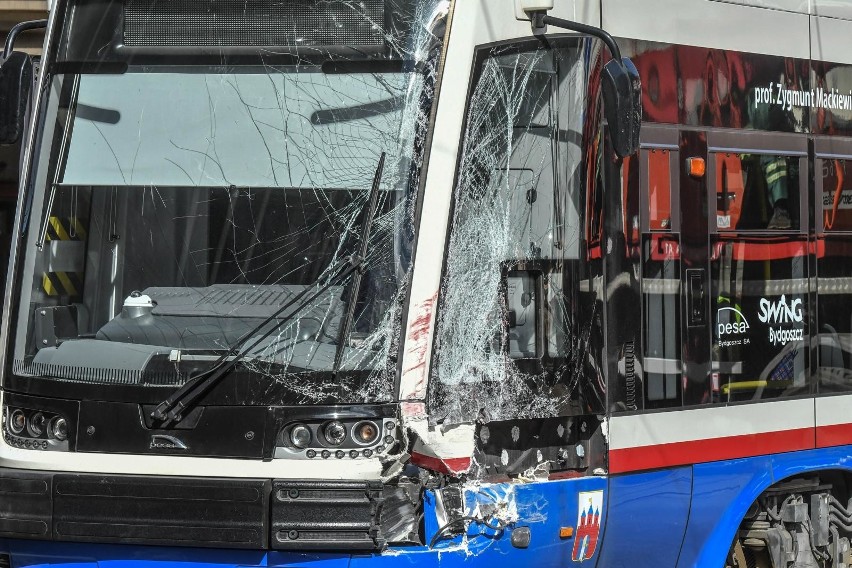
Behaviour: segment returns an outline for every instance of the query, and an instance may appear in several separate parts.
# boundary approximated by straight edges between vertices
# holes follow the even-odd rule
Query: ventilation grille
[[[244,47],[267,46],[299,47],[344,45],[365,46],[383,46],[384,0],[127,0],[124,30],[124,45],[138,47]]]
[[[18,375],[30,377],[41,377],[53,380],[63,380],[90,384],[176,386],[180,385],[186,380],[172,371],[156,371],[100,368],[30,362],[18,359],[13,362],[13,372]]]

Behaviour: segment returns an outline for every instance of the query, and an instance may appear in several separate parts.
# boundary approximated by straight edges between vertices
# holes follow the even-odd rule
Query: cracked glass
[[[593,77],[599,63],[599,45],[591,40],[562,39],[549,43],[528,43],[490,48],[481,52],[467,118],[455,195],[454,211],[439,302],[430,388],[430,416],[437,422],[486,421],[579,414],[604,405],[599,372],[586,373],[593,364],[589,346],[600,314],[589,267],[593,253],[585,233],[585,210],[598,172],[601,138]],[[599,377],[590,382],[583,377]]]
[[[13,345],[13,371],[20,376],[99,384],[178,385],[209,366],[243,340],[250,346],[237,370],[283,387],[288,402],[367,402],[392,400],[402,305],[408,285],[416,200],[448,4],[437,0],[303,0],[286,4],[265,0],[248,4],[229,0],[77,0],[59,6],[65,22],[53,57],[49,57],[40,146],[36,149],[31,202],[27,204],[18,330]],[[361,277],[334,277],[358,261]],[[367,213],[373,186],[378,196],[373,220]],[[353,260],[362,248],[361,234],[368,234],[364,258]],[[280,309],[282,313],[265,326],[261,323]]]

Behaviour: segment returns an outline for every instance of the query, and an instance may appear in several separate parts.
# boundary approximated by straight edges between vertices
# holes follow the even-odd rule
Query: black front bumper
[[[179,546],[293,550],[381,550],[387,541],[380,527],[384,502],[396,500],[399,488],[386,486],[377,481],[309,481],[83,474],[24,470],[0,468],[0,536],[7,537],[71,542],[128,543]]]

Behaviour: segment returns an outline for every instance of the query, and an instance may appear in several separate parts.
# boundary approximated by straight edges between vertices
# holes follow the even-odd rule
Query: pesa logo
[[[163,449],[186,450],[187,446],[180,440],[173,436],[159,434],[155,434],[151,436],[150,449]]]
[[[717,333],[719,337],[734,334],[747,334],[750,327],[744,315],[737,309],[733,307],[724,307],[718,309],[717,320]],[[727,316],[735,321],[725,323],[721,321],[726,310],[734,313]]]

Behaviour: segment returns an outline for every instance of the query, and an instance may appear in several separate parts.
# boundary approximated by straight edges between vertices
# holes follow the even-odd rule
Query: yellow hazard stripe
[[[44,272],[42,280],[42,286],[46,294],[52,296],[64,295],[71,296],[77,296],[82,285],[82,279],[81,274],[73,272]]]
[[[48,274],[43,274],[43,288],[47,295],[54,296],[59,295],[59,292],[54,285]]]
[[[71,281],[68,275],[64,272],[55,272],[62,285],[64,289],[66,294],[73,296],[77,295],[76,289],[74,285]]]
[[[63,218],[51,216],[48,221],[48,225],[46,233],[46,240],[76,241],[85,240],[87,234],[85,222],[75,217],[67,218]]]
[[[49,221],[56,234],[58,235],[59,240],[71,240],[71,238],[63,225],[61,221],[58,217],[50,217]]]

